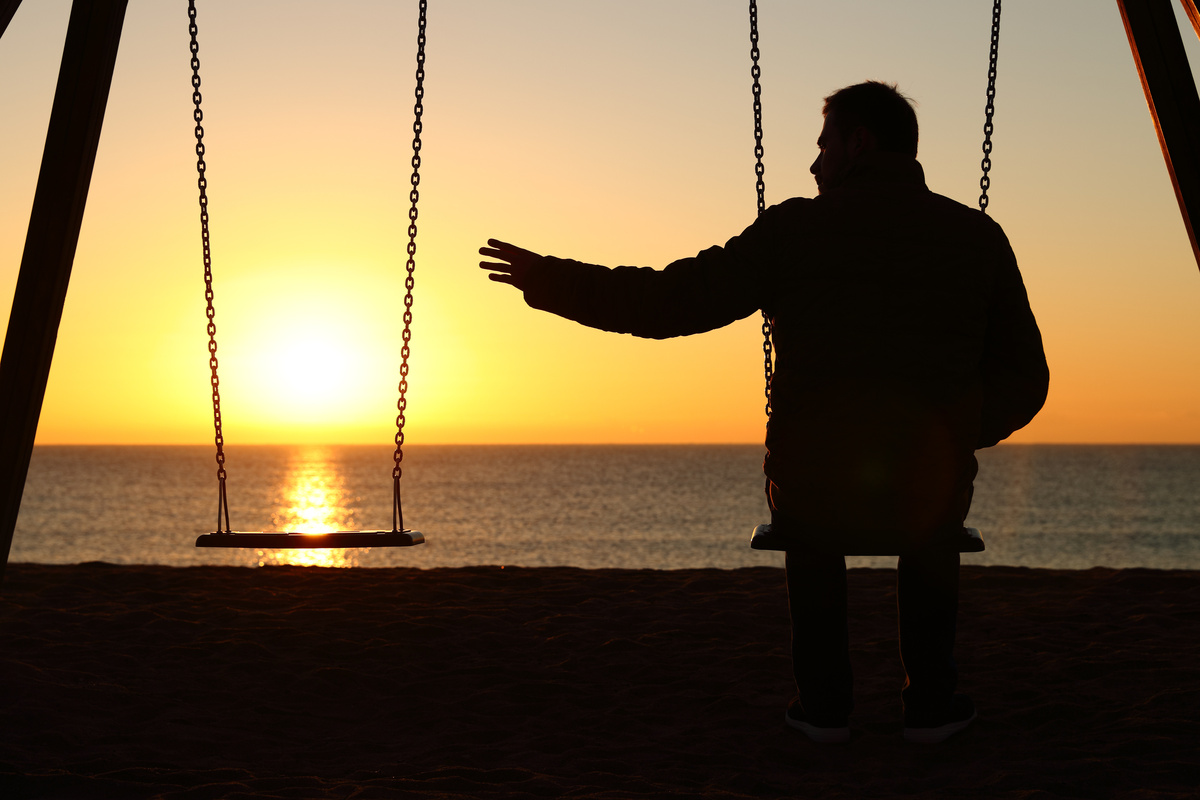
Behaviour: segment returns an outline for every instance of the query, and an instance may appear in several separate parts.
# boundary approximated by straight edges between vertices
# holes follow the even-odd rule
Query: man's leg
[[[957,683],[957,667],[953,658],[958,600],[960,555],[955,549],[935,547],[899,558],[897,594],[901,657],[906,673],[906,680],[902,695],[906,717],[935,718],[948,714]]]
[[[845,727],[847,717],[853,708],[852,686],[847,617],[847,577],[845,557],[806,550],[791,550],[786,553],[786,576],[792,628],[792,653],[794,674],[804,715],[815,725],[827,727]]]

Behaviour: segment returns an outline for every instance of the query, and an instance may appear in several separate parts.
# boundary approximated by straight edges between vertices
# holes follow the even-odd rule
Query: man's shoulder
[[[979,209],[965,204],[959,201],[926,188],[926,194],[930,203],[938,206],[951,213],[957,213],[969,218],[976,218],[981,221],[987,219],[987,215]]]
[[[928,201],[928,222],[933,229],[940,230],[946,243],[973,249],[986,260],[997,258],[1004,261],[1013,260],[1012,247],[1001,225],[980,209],[966,205],[948,197],[930,191]]]
[[[760,237],[768,237],[794,233],[812,214],[814,198],[794,197],[768,207],[761,213],[744,233]]]
[[[765,227],[786,226],[793,229],[798,225],[819,229],[823,228],[823,222],[832,222],[847,216],[860,218],[863,213],[890,216],[896,213],[915,222],[922,218],[940,220],[941,224],[965,233],[969,232],[989,238],[1007,241],[1001,226],[983,211],[921,186],[895,186],[870,192],[857,188],[850,190],[840,189],[813,197],[793,197],[771,206],[760,217],[759,224]]]
[[[817,213],[816,198],[793,197],[770,206],[760,214],[753,227],[765,230],[775,230],[784,229],[793,230]]]
[[[792,197],[772,206],[768,207],[764,213],[782,216],[792,216],[805,213],[806,210],[811,208],[813,203],[816,202],[816,198],[798,197]]]
[[[902,216],[911,216],[914,220],[924,218],[934,225],[941,226],[964,235],[981,239],[1007,243],[1007,238],[1001,226],[987,214],[978,208],[963,203],[922,186],[908,198],[902,199],[897,205]]]
[[[955,215],[961,218],[965,223],[970,222],[982,227],[1000,231],[999,224],[979,208],[967,205],[942,194],[927,190],[930,203],[936,206],[945,213]]]

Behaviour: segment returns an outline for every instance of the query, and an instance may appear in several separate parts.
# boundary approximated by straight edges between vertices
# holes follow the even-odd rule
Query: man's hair
[[[857,127],[864,127],[875,136],[882,151],[916,156],[918,144],[918,121],[911,100],[899,92],[897,85],[875,81],[869,81],[840,89],[824,99],[823,115],[834,113],[838,130],[847,138]]]

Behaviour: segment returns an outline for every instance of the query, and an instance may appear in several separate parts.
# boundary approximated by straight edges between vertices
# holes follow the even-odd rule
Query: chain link
[[[982,150],[984,155],[981,162],[982,174],[980,182],[981,194],[979,198],[979,208],[986,213],[989,202],[988,193],[990,186],[989,172],[992,165],[991,160],[995,89],[997,73],[998,47],[1001,13],[1001,0],[994,0],[992,17],[991,38],[988,75],[987,100],[985,110],[984,140]]]
[[[417,46],[417,61],[412,150],[412,168],[407,252],[401,358],[397,408],[393,479],[393,531],[403,530],[403,518],[400,489],[402,470],[405,416],[407,407],[406,395],[408,382],[413,297],[416,245],[421,155],[420,157],[424,89],[427,0],[420,0]]]
[[[758,20],[756,0],[749,1],[752,78],[755,147],[754,152],[756,160],[755,168],[757,200],[757,214],[761,215],[765,210],[764,156],[762,118],[761,89],[760,81]],[[769,419],[772,412],[771,400],[772,360],[772,324],[767,312],[762,311],[762,323],[765,387],[765,412]]]
[[[217,533],[230,531],[226,493],[226,473],[219,386],[215,315],[213,300],[212,274],[206,172],[203,120],[201,99],[198,48],[195,0],[189,0],[188,8],[192,78],[196,147],[200,214],[203,256],[209,360],[210,366],[218,484],[219,484]]]

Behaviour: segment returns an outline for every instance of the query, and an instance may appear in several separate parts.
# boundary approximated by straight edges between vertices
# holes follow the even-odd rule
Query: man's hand
[[[527,275],[532,266],[544,256],[535,253],[495,239],[489,239],[486,247],[480,248],[479,253],[486,257],[496,259],[504,263],[481,261],[480,268],[491,271],[489,278],[494,281],[510,284],[518,289],[524,290]]]

